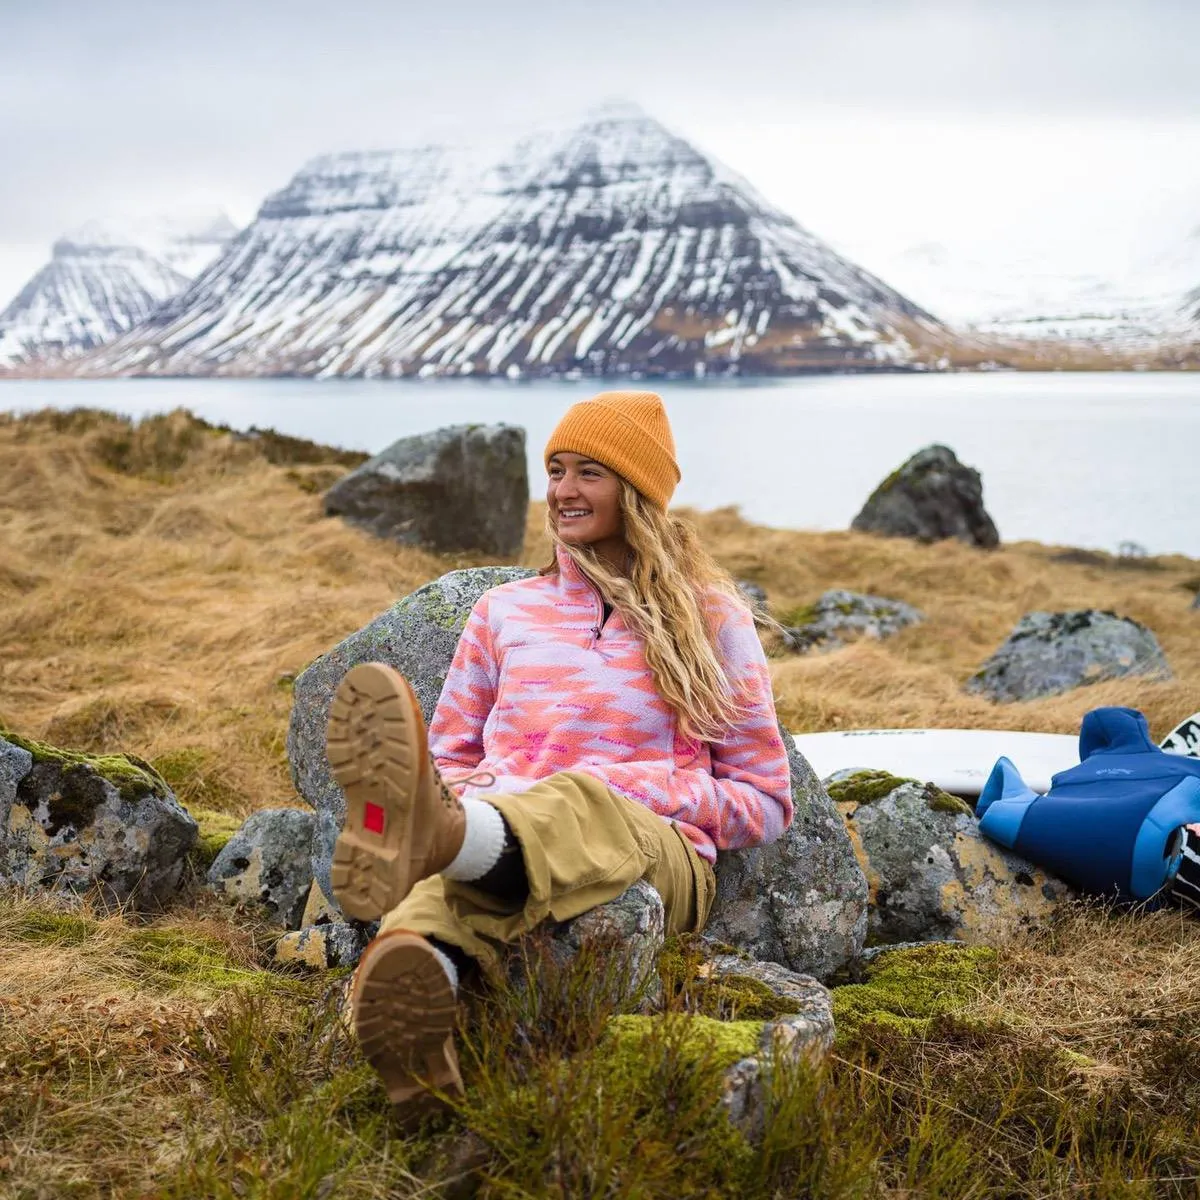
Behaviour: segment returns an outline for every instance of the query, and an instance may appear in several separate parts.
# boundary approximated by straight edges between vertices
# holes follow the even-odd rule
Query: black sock
[[[457,946],[434,937],[426,935],[426,940],[437,950],[444,955],[453,963],[460,983],[465,977],[474,967],[476,962],[463,950]]]
[[[521,848],[508,823],[502,816],[504,827],[504,844],[497,862],[480,878],[471,882],[469,886],[477,888],[518,909],[524,904],[529,894],[528,882]]]

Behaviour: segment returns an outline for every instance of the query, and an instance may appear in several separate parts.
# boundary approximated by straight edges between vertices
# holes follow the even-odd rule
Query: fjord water
[[[875,485],[914,451],[934,441],[946,444],[983,475],[985,503],[1005,541],[1031,540],[1115,551],[1122,542],[1136,542],[1152,553],[1178,552],[1200,558],[1200,373],[988,374],[810,376],[783,380],[626,384],[653,387],[665,396],[684,474],[675,502],[703,508],[737,505],[750,520],[777,527],[819,530],[845,529]],[[0,410],[95,407],[139,417],[184,406],[203,418],[239,429],[264,427],[338,446],[377,452],[399,437],[454,423],[502,421],[527,429],[532,490],[536,496],[542,487],[541,447],[566,406],[607,386],[593,381],[518,383],[459,380],[406,381],[253,379],[249,380],[137,379],[92,381],[6,381],[0,384]]]

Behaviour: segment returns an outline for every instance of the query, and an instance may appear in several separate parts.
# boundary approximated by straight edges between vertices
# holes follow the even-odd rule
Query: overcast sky
[[[329,150],[395,146],[428,139],[469,140],[576,112],[607,98],[628,98],[741,173],[814,232],[866,261],[930,240],[1003,255],[1031,248],[1065,264],[1107,268],[1200,225],[1200,2],[1196,0],[825,0],[606,0],[0,0],[0,307],[47,256],[54,238],[91,217],[150,214],[216,203],[241,224],[312,155]]]

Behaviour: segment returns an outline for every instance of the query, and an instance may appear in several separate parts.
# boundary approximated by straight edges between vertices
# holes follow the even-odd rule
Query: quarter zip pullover
[[[577,771],[597,778],[610,788],[676,823],[704,858],[714,862],[716,851],[762,844],[778,837],[792,820],[790,771],[777,721],[765,657],[749,612],[730,598],[713,592],[708,613],[717,631],[716,645],[741,710],[735,729],[719,741],[707,742],[682,736],[674,713],[658,694],[640,639],[613,610],[606,620],[601,595],[566,553],[558,552],[558,573],[509,583],[488,591],[476,604],[461,637],[430,728],[430,746],[439,769],[450,779],[480,770],[496,775],[496,784],[480,791],[518,792],[560,771]]]

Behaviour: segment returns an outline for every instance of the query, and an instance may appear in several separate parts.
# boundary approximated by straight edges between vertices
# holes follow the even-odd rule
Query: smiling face
[[[627,549],[620,506],[621,482],[617,474],[601,464],[580,454],[562,451],[551,456],[548,465],[547,501],[552,521],[562,541],[574,545],[589,545],[598,554],[619,566],[623,561]]]

